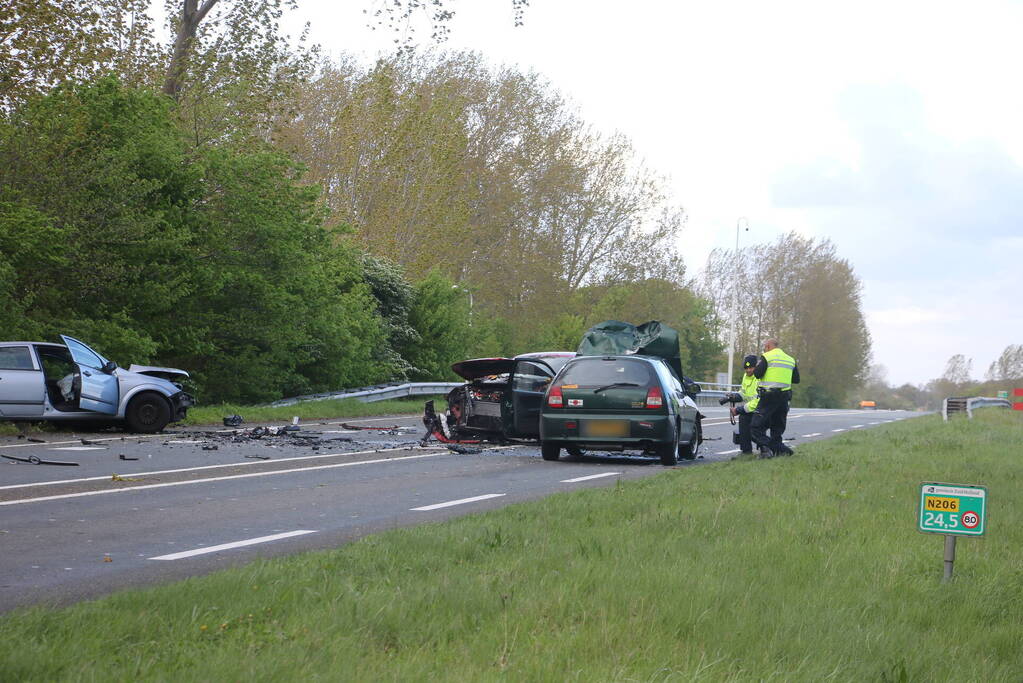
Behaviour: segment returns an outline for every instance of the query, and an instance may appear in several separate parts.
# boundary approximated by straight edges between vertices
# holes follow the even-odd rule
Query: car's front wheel
[[[166,399],[162,396],[153,392],[144,392],[132,398],[128,405],[125,416],[128,429],[133,432],[152,433],[161,431],[170,421],[171,409]]]
[[[549,443],[541,443],[541,452],[542,458],[546,461],[558,461],[561,449],[557,445]]]

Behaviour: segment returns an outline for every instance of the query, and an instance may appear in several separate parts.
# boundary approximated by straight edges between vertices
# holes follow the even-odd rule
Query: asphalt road
[[[537,446],[491,447],[474,454],[457,454],[440,445],[418,446],[424,430],[418,416],[303,423],[297,432],[252,437],[250,424],[236,430],[190,428],[146,437],[109,432],[56,432],[24,438],[0,437],[0,481],[0,611],[35,603],[66,604],[129,587],[194,576],[262,557],[333,547],[380,530],[430,522],[572,490],[654,475],[664,470],[656,459],[600,453],[554,463],[542,461]],[[792,409],[786,437],[798,453],[799,444],[918,415],[910,412]],[[678,465],[685,468],[728,459],[736,454],[726,409],[703,407],[705,440],[700,459]],[[77,466],[30,464],[34,460],[76,462]],[[343,423],[375,429],[348,429]]]

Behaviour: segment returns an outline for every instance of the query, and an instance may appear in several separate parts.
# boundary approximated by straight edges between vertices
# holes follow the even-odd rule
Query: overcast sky
[[[818,1],[713,3],[676,1],[532,0],[523,27],[513,28],[511,0],[447,0],[456,13],[446,48],[476,50],[493,62],[538,71],[578,107],[582,116],[600,129],[625,133],[650,165],[670,177],[675,197],[689,215],[682,246],[691,276],[700,271],[712,247],[733,248],[738,217],[749,219],[739,245],[770,241],[789,230],[831,239],[864,283],[864,308],[873,341],[874,360],[887,367],[891,384],[921,383],[941,375],[949,357],[960,352],[973,359],[973,375],[979,379],[1007,345],[1023,343],[1023,234],[1016,216],[1023,189],[1023,95],[1018,70],[1023,50],[1023,5],[1019,2],[900,2],[868,0],[842,4]],[[361,10],[374,7],[373,0],[302,0],[291,18],[312,23],[312,38],[329,54],[351,53],[369,60],[391,47],[394,34],[369,28]]]

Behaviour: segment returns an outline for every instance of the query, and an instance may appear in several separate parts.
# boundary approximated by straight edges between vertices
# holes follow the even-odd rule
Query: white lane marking
[[[864,427],[863,423],[858,425],[852,425],[851,428],[853,429],[860,428]]]
[[[434,457],[442,455],[448,455],[452,453],[446,449],[442,451],[410,456],[324,465],[319,466],[243,474],[155,484],[92,491],[0,502],[0,506],[14,505],[18,504],[99,495],[112,494],[133,491],[238,479],[306,472],[369,464],[394,462]]]
[[[882,422],[876,421],[868,423],[871,425],[876,425],[881,423]]]
[[[573,483],[590,480],[623,474],[620,472],[607,472],[605,473],[596,474],[563,480],[559,483]]]
[[[170,444],[198,444],[207,443],[207,441],[201,440],[170,440],[165,443]]]
[[[846,429],[840,428],[838,429],[834,429],[830,431],[834,432],[841,432],[846,431]]]
[[[4,445],[0,445],[0,449],[27,447],[44,447],[56,445],[79,443],[79,439],[65,441],[53,441],[51,442],[45,441],[41,443],[37,442],[33,442]],[[142,439],[166,436],[166,434],[153,434],[151,435],[133,435],[129,438],[136,439]],[[100,438],[90,439],[96,442],[100,442],[120,440],[125,440],[125,437],[108,437],[104,438]]]
[[[741,449],[734,449],[732,450],[717,452],[718,455],[723,455],[728,454],[739,453]]]
[[[266,464],[266,460],[200,466],[165,470],[145,471],[120,474],[126,477],[138,477],[174,473],[198,471],[213,469],[232,468]],[[281,458],[273,462],[286,462],[335,457],[346,455],[359,455],[408,450],[406,446],[393,448],[350,452],[341,452],[313,455]],[[92,481],[109,480],[109,475],[65,480],[46,481],[12,485],[0,486],[0,490],[60,484],[76,483]],[[490,450],[501,450],[514,447],[515,446],[498,446]]]
[[[821,433],[811,433],[809,434],[805,434],[801,436],[804,438],[810,438],[820,436],[823,434]]]
[[[486,494],[469,498],[462,499],[425,506],[409,509],[412,511],[427,511],[459,505],[504,496],[504,492],[499,494]]]
[[[175,560],[205,554],[279,540],[286,538],[315,533],[315,530],[298,530],[234,542],[166,555],[148,558],[151,560]]]
[[[106,450],[106,447],[96,446],[73,446],[69,447],[65,447],[53,448],[47,449],[54,451],[83,451],[102,450]]]

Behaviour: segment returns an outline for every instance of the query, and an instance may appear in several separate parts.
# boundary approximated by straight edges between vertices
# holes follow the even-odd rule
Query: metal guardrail
[[[391,383],[334,392],[322,393],[288,398],[269,403],[274,407],[290,406],[302,402],[324,400],[337,400],[354,399],[364,402],[371,402],[415,396],[442,394],[455,387],[462,386],[463,382],[438,382],[404,383]],[[717,405],[719,399],[725,395],[727,391],[712,389],[702,391],[697,396],[696,401],[698,405]],[[712,385],[716,386],[732,386],[730,385]],[[701,388],[707,385],[701,384]]]
[[[943,420],[948,421],[951,415],[966,413],[968,419],[972,419],[974,408],[995,407],[999,407],[1012,408],[1012,404],[1008,399],[985,397],[950,397],[943,400],[942,412]]]
[[[335,392],[315,394],[282,399],[271,403],[271,407],[288,406],[307,401],[356,399],[362,402],[372,402],[421,395],[429,395],[445,393],[451,389],[462,385],[462,382],[443,382],[399,383],[392,383]]]

